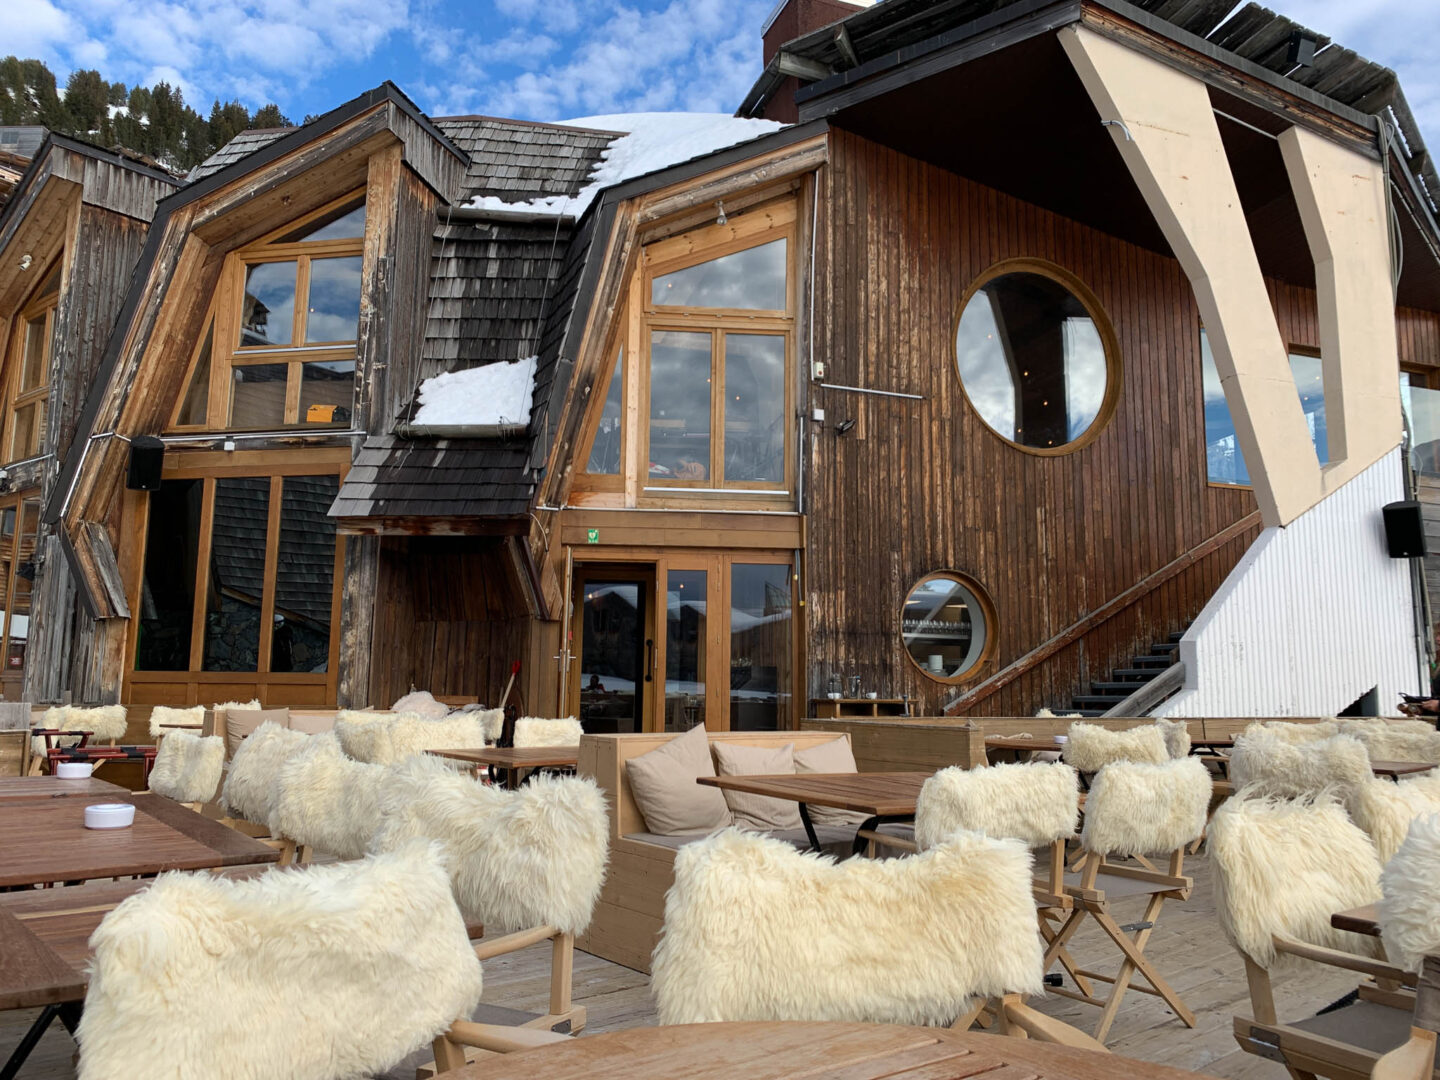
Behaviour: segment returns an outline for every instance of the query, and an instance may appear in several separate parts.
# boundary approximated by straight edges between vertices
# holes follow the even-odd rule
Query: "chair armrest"
[[[1406,971],[1385,962],[1303,942],[1277,934],[1272,936],[1275,951],[1372,976],[1378,979],[1388,979],[1414,987],[1417,980],[1415,973]]]
[[[571,1040],[573,1036],[542,1029],[515,1027],[467,1021],[455,1021],[451,1025],[445,1037],[452,1042],[499,1053],[511,1053]]]
[[[918,852],[918,848],[915,842],[904,838],[882,833],[875,830],[862,829],[857,831],[857,836],[875,843],[882,847],[886,846],[912,853]]]
[[[474,945],[476,956],[482,961],[501,955],[516,951],[555,937],[561,932],[552,926],[540,926],[490,940],[483,939]]]
[[[1412,1026],[1409,1041],[1382,1056],[1376,1063],[1371,1074],[1372,1080],[1427,1080],[1432,1074],[1435,1062],[1437,1036],[1435,1032]]]
[[[1039,1012],[1027,1005],[1016,996],[1007,995],[1000,1004],[1007,1022],[1036,1040],[1105,1053],[1109,1053],[1108,1049],[1100,1042],[1077,1028]]]

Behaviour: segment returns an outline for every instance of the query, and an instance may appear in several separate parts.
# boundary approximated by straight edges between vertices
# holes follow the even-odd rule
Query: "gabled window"
[[[209,320],[192,357],[186,388],[178,404],[172,426],[178,428],[241,430],[347,427],[352,420],[365,216],[363,193],[354,193],[229,256]]]
[[[4,460],[10,463],[39,455],[43,444],[48,378],[61,273],[58,260],[41,281],[16,318],[5,369],[7,408],[4,424]]]

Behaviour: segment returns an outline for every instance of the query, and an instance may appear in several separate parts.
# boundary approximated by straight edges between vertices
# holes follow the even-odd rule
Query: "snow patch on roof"
[[[594,116],[561,121],[559,125],[626,132],[611,142],[592,172],[588,184],[572,197],[553,196],[512,204],[493,196],[476,197],[468,206],[474,209],[581,217],[599,192],[618,183],[772,133],[784,126],[776,121],[741,118],[721,113],[650,112]]]
[[[512,426],[523,428],[529,423],[538,357],[533,356],[516,361],[493,363],[460,371],[441,373],[422,382],[418,394],[419,408],[409,422],[412,427],[463,427]]]

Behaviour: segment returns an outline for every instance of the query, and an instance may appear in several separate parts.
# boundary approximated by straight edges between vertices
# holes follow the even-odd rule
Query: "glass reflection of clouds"
[[[780,239],[654,278],[652,282],[652,303],[658,306],[674,306],[778,311],[786,309],[786,239]]]
[[[974,293],[961,314],[956,337],[956,364],[969,400],[986,424],[1006,439],[1035,448],[1052,449],[1082,438],[1100,416],[1109,387],[1109,365],[1101,333],[1082,302],[1058,281],[1039,273],[1019,272],[997,276]]]

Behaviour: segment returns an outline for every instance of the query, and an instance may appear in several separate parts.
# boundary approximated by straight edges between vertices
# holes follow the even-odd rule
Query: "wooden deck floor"
[[[1196,1014],[1199,1024],[1193,1032],[1176,1019],[1157,997],[1131,992],[1110,1034],[1109,1045],[1116,1053],[1230,1078],[1285,1080],[1284,1067],[1240,1052],[1231,1035],[1233,1014],[1249,1007],[1241,959],[1224,938],[1216,921],[1209,863],[1203,855],[1191,861],[1197,887],[1189,901],[1168,903],[1146,950]],[[588,1008],[588,1034],[655,1023],[655,1015],[646,976],[585,954],[576,954],[574,997]],[[485,963],[485,1002],[543,1013],[547,1000],[548,946],[542,945],[518,954]],[[1277,1002],[1283,1017],[1308,1016],[1352,988],[1352,978],[1315,968],[1276,981]],[[74,1043],[57,1023],[32,1056],[18,1080],[71,1080]],[[1082,964],[1106,972],[1118,966],[1118,951],[1091,925],[1077,936],[1074,950]],[[1045,1012],[1090,1029],[1099,1016],[1096,1008],[1054,996],[1035,1002]],[[7,1056],[33,1018],[34,1012],[0,1013],[0,1057]]]

